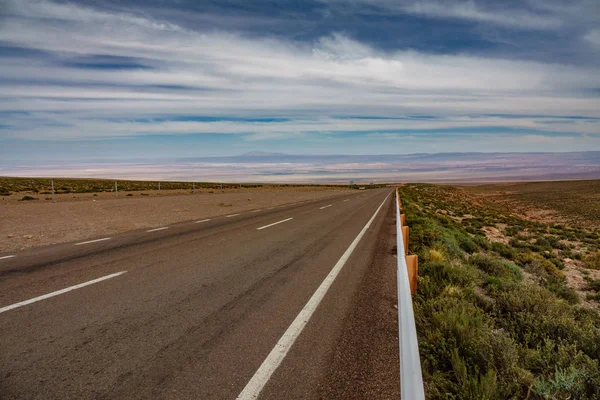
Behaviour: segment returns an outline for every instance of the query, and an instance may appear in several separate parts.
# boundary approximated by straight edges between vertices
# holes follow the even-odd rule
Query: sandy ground
[[[218,190],[205,190],[192,194],[188,191],[163,191],[159,194],[155,191],[133,192],[120,192],[117,199],[113,193],[85,194],[69,194],[57,195],[55,204],[50,200],[44,200],[44,196],[28,194],[41,199],[29,201],[19,201],[26,193],[4,197],[0,202],[0,252],[12,252],[32,247],[79,240],[83,240],[130,230],[156,227],[174,223],[275,206],[305,200],[321,198],[341,193],[344,189],[309,187],[300,188],[244,189],[227,190],[222,193]]]

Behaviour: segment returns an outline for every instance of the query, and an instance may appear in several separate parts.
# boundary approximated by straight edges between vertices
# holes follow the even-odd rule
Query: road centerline
[[[0,257],[0,260],[7,259],[15,257],[15,255],[6,255],[8,256],[4,256]]]
[[[319,210],[325,209],[332,206],[332,204],[327,205],[319,208],[321,209]]]
[[[202,223],[210,221],[212,219],[206,219],[202,220],[196,221],[193,223]]]
[[[120,276],[128,271],[121,271],[116,273],[115,273],[92,280],[56,291],[24,301],[0,308],[0,314],[11,310],[17,308],[62,294],[87,286],[106,280]]]
[[[238,213],[234,214],[226,215],[225,218],[229,218],[240,215],[240,213]]]
[[[293,219],[293,217],[291,217],[286,219],[273,223],[257,228],[257,230],[261,230],[267,228],[289,221]]]
[[[370,219],[343,254],[303,308],[279,340],[253,376],[238,396],[236,400],[252,400],[257,399],[260,393],[272,375],[279,366],[317,308],[345,264],[391,194],[388,194]]]

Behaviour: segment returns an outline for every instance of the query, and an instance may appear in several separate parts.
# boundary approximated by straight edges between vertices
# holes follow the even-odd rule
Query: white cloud
[[[584,39],[592,45],[596,47],[600,48],[600,29],[596,29],[588,32],[584,37]]]
[[[553,17],[534,14],[521,10],[516,12],[493,10],[486,10],[478,7],[474,1],[458,2],[424,1],[418,1],[409,5],[404,8],[407,12],[435,17],[450,18],[455,18],[502,25],[518,27],[528,29],[553,29],[562,26],[562,20]]]
[[[584,115],[600,117],[600,99],[581,94],[583,89],[600,86],[600,77],[597,71],[579,67],[486,58],[467,55],[432,55],[412,51],[388,52],[376,49],[340,33],[323,37],[311,44],[301,44],[273,38],[249,38],[227,33],[201,33],[136,15],[108,13],[67,3],[9,0],[11,15],[0,27],[0,40],[18,46],[52,52],[54,59],[34,61],[18,57],[2,59],[0,75],[9,82],[0,87],[0,110],[23,110],[33,113],[26,118],[10,117],[15,129],[1,131],[0,135],[34,138],[121,136],[167,133],[251,133],[254,141],[318,131],[335,132],[351,130],[430,129],[507,125],[506,118],[470,118],[463,115],[488,114]],[[292,120],[278,123],[204,122],[155,122],[151,124],[130,121],[159,115],[286,116]],[[67,61],[96,55],[130,57],[151,65],[152,69],[84,69],[71,66]],[[597,122],[570,120],[549,124],[542,118],[510,120],[510,127],[589,133],[599,132]],[[398,116],[411,114],[431,114],[445,117],[434,121],[362,120],[345,120],[328,117],[334,115],[375,115]],[[471,2],[448,12],[484,20],[487,14]],[[416,3],[414,12],[437,12],[434,3]],[[121,118],[126,121],[116,122],[104,118]]]
[[[398,13],[403,13],[419,15],[436,18],[453,19],[458,19],[483,23],[490,23],[510,27],[515,27],[528,30],[544,30],[560,28],[563,24],[562,19],[549,13],[533,13],[522,8],[517,9],[506,7],[505,3],[499,3],[502,7],[493,9],[487,8],[472,0],[465,1],[453,0],[420,0],[416,1],[398,0],[320,0],[331,5],[341,4],[366,5]]]

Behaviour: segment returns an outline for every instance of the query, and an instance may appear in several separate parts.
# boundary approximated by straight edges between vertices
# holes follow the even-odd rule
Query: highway
[[[329,198],[136,231],[85,241],[31,249],[14,254],[0,254],[0,399],[238,399],[399,398],[395,268],[395,215],[393,190],[388,188],[340,194]]]

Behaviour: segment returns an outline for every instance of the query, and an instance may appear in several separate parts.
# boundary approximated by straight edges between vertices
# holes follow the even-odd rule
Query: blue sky
[[[61,1],[1,0],[0,5],[0,157],[6,162],[31,159],[98,160],[234,155],[255,150],[296,154],[375,154],[437,152],[562,151],[600,150],[600,3],[596,0],[447,1],[429,0],[413,1],[391,0],[247,1],[237,0]]]

